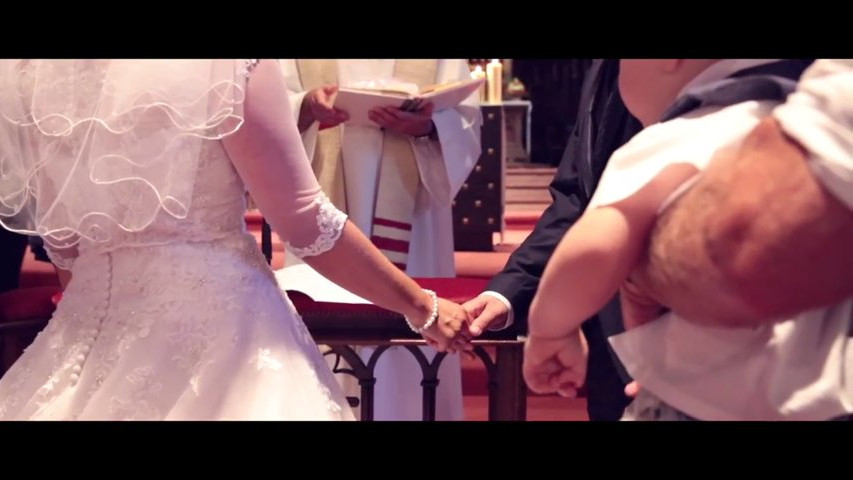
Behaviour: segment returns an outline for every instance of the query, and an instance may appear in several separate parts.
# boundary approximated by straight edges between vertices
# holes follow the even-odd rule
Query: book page
[[[351,304],[369,304],[372,303],[354,294],[332,282],[305,263],[291,264],[275,272],[275,276],[281,289],[286,290],[298,291],[307,295],[317,302],[327,302]]]
[[[382,92],[374,89],[368,90],[341,87],[337,93],[334,102],[335,107],[347,112],[350,117],[346,124],[377,126],[368,117],[368,113],[371,109],[390,106],[408,110],[412,105],[409,99],[396,91],[392,94]],[[475,93],[485,80],[479,79],[468,80],[430,87],[431,91],[411,97],[433,102],[435,112],[455,107],[471,95]]]

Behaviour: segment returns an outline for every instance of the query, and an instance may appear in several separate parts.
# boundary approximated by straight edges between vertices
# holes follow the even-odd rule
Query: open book
[[[435,112],[455,107],[479,89],[486,79],[471,79],[426,87],[418,91],[414,88],[395,87],[391,85],[378,84],[374,87],[341,87],[337,93],[334,103],[336,108],[346,111],[350,117],[347,124],[364,125],[377,125],[368,118],[368,112],[372,109],[378,107],[395,106],[405,111],[417,111],[427,102],[433,102]]]
[[[287,266],[275,272],[275,276],[282,290],[296,291],[306,294],[313,300],[317,302],[326,302],[356,304],[369,304],[372,303],[354,294],[332,282],[305,263],[299,262]]]

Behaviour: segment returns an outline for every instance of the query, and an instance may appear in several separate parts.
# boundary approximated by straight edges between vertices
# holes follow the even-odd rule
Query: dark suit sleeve
[[[526,332],[527,311],[537,289],[541,277],[548,260],[567,230],[579,217],[585,207],[580,183],[573,167],[573,154],[578,151],[577,144],[581,139],[576,130],[572,135],[554,178],[549,188],[553,202],[545,211],[532,232],[528,237],[511,256],[502,272],[491,280],[488,289],[501,294],[509,300],[513,308],[514,328]]]
[[[526,332],[527,313],[548,260],[565,233],[578,219],[586,207],[610,155],[641,129],[638,121],[631,116],[621,101],[618,90],[618,60],[613,60],[594,61],[585,79],[578,110],[578,119],[550,188],[553,202],[545,211],[531,234],[513,254],[502,272],[493,278],[488,289],[499,293],[508,299],[513,307],[514,327],[518,332]]]

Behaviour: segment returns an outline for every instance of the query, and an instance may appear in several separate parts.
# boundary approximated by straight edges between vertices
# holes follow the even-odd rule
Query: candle
[[[486,75],[481,66],[477,65],[471,73],[471,78],[476,80],[479,79],[485,79]],[[485,102],[487,98],[486,95],[486,81],[479,87],[479,99],[481,103]]]
[[[488,97],[489,103],[502,103],[502,65],[498,59],[494,59],[487,65]]]

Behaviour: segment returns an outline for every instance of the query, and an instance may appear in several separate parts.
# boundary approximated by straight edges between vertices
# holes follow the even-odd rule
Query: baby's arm
[[[632,196],[613,204],[588,210],[566,234],[559,244],[545,269],[537,294],[532,303],[529,318],[529,335],[549,338],[562,337],[579,328],[582,322],[593,315],[610,300],[631,272],[645,246],[659,208],[669,195],[683,183],[697,173],[696,167],[688,164],[676,164],[668,167]]]

